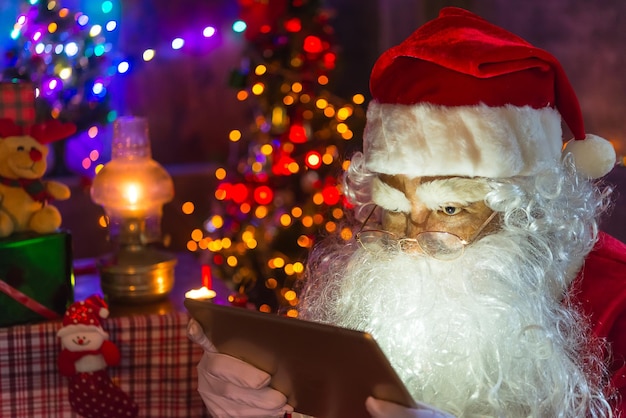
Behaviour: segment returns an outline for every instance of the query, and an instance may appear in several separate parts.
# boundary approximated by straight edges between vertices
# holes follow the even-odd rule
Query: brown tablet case
[[[373,337],[366,333],[334,326],[248,310],[243,308],[219,305],[208,301],[186,299],[184,303],[190,313],[202,326],[206,335],[221,352],[241,359],[272,375],[271,386],[285,394],[295,411],[320,418],[370,417],[365,408],[365,399],[370,396],[412,407],[417,405],[412,398]]]

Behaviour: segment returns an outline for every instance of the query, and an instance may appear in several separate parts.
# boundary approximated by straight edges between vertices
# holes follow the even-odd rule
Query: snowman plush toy
[[[120,352],[116,345],[108,339],[108,333],[101,327],[101,320],[107,318],[109,313],[106,303],[100,296],[94,295],[83,301],[76,302],[69,307],[65,314],[62,327],[57,334],[61,342],[62,350],[58,358],[58,365],[60,373],[69,379],[69,400],[73,411],[86,418],[109,418],[136,417],[138,413],[138,407],[130,397],[118,386],[112,381],[107,372],[107,367],[118,365],[121,358]]]

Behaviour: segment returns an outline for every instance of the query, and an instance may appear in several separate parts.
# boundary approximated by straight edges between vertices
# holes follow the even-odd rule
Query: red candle
[[[202,265],[201,269],[202,279],[202,285],[208,289],[212,289],[212,282],[211,269],[209,265]]]

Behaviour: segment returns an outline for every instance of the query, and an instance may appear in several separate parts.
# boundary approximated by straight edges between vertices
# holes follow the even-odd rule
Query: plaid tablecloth
[[[201,349],[187,339],[186,332],[188,313],[173,312],[162,315],[141,315],[111,318],[103,321],[103,327],[120,350],[122,359],[120,366],[107,368],[108,375],[139,404],[139,417],[178,418],[208,417],[197,391],[197,377],[196,366],[202,354]],[[61,347],[56,335],[61,326],[61,322],[45,322],[47,323],[0,328],[0,417],[21,418],[49,417],[53,418],[78,417],[71,410],[68,398],[67,380],[59,374],[56,363]]]

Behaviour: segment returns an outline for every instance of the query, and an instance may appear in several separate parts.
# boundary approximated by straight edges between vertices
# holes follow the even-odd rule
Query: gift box
[[[71,248],[71,235],[67,230],[48,234],[37,234],[32,232],[16,233],[0,240],[0,327],[24,323],[57,319],[61,319],[66,309],[73,300],[73,278]]]
[[[7,118],[12,120],[17,124],[21,126],[30,126],[34,124],[36,118],[34,86],[28,82],[0,82],[0,118]]]

